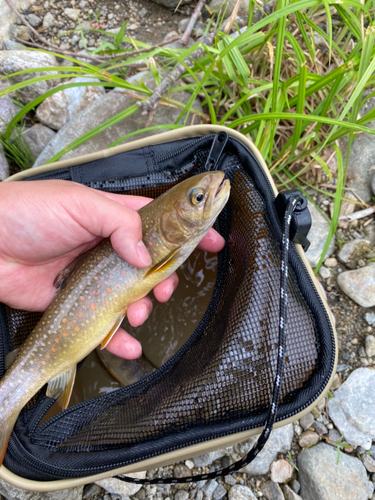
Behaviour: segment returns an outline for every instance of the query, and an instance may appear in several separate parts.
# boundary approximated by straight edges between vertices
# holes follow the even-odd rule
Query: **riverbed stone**
[[[72,119],[82,110],[105,94],[104,86],[78,86],[63,90],[54,94],[46,99],[38,106],[36,114],[39,121],[46,126],[54,130],[58,130]],[[98,82],[100,80],[82,77],[71,79],[68,83]]]
[[[112,495],[118,495],[121,497],[125,497],[130,496],[135,494],[142,488],[142,484],[127,483],[116,478],[107,478],[95,482],[103,488]],[[140,479],[144,479],[146,476],[146,471],[140,472],[127,474],[127,476]]]
[[[284,496],[285,500],[302,500],[302,498],[294,491],[287,485],[283,485],[282,489],[284,493]]]
[[[129,93],[118,88],[107,93],[89,105],[59,130],[57,134],[50,142],[35,162],[34,166],[42,165],[54,155],[80,136],[136,103],[135,99],[127,94]],[[71,151],[63,155],[61,159],[67,159],[101,150],[107,148],[111,143],[129,133],[145,128],[148,119],[139,109],[126,119],[113,125]],[[152,120],[152,126],[175,122],[180,113],[179,109],[168,106],[158,105]],[[173,92],[173,99],[186,104],[192,95],[186,91]],[[147,137],[161,131],[154,130],[146,133],[138,134],[136,139]],[[152,76],[146,76],[143,81],[151,87],[155,85]],[[200,102],[197,98],[193,104],[194,109],[201,110]],[[128,79],[131,83],[141,78],[138,74],[138,78]],[[122,142],[123,143],[131,141],[136,138],[133,137]],[[198,123],[199,119],[195,118],[194,123]]]
[[[301,497],[305,500],[368,500],[368,482],[366,470],[361,461],[357,458],[348,455],[344,453],[340,453],[339,458],[339,463],[337,463],[337,450],[325,443],[321,443],[316,446],[302,451],[298,456],[299,480],[301,484]]]
[[[212,452],[200,455],[193,458],[192,459],[193,462],[195,467],[205,467],[211,465],[214,461],[219,459],[225,456],[226,454],[225,450],[218,450]]]
[[[308,202],[308,208],[310,212],[312,220],[312,225],[308,235],[308,238],[311,244],[306,254],[307,259],[312,267],[316,267],[323,252],[326,239],[328,235],[330,224],[317,209],[312,203]],[[331,241],[328,249],[325,255],[325,260],[333,254],[335,244],[335,237],[333,237]]]
[[[16,114],[17,112],[17,108],[13,102],[9,97],[10,96],[5,95],[4,97],[0,98],[0,132],[5,132],[6,129],[8,124],[11,120]]]
[[[248,487],[243,485],[233,485],[229,491],[228,498],[230,500],[257,500],[257,498],[253,491]]]
[[[343,292],[359,305],[363,307],[371,307],[375,305],[375,262],[371,262],[366,266],[350,271],[343,272],[337,276],[337,282]]]
[[[4,51],[0,51],[0,75],[8,75],[22,70],[29,69],[58,66],[55,56],[46,53],[26,50],[16,50]],[[27,104],[37,97],[39,97],[59,83],[59,79],[51,80],[38,82],[18,90],[17,95],[18,100],[24,104]],[[38,77],[49,74],[58,74],[55,72],[49,72],[41,71],[39,72],[19,75],[10,79],[12,84],[15,84],[29,79]]]
[[[52,492],[45,492],[45,493],[30,491],[18,488],[0,479],[0,494],[4,496],[6,500],[82,500],[83,491],[84,487],[83,486],[67,489],[60,490]]]
[[[308,430],[304,432],[303,432],[299,439],[298,443],[301,448],[304,448],[315,445],[319,442],[319,435],[315,432]]]
[[[367,335],[365,341],[365,347],[366,355],[369,357],[371,357],[375,356],[375,336],[371,335]]]
[[[13,10],[9,7],[5,0],[0,0],[1,23],[0,24],[0,46],[3,41],[9,39],[9,30],[10,26],[16,22],[17,17]],[[13,0],[14,5],[16,6],[17,10],[21,12],[27,9],[31,5],[31,0]]]
[[[352,372],[345,382],[335,392],[333,398],[329,399],[327,407],[329,414],[335,425],[344,436],[346,442],[354,446],[360,446],[366,450],[370,450],[372,442],[375,438],[375,370],[368,368],[358,368]]]
[[[280,487],[279,484],[278,484],[270,480],[265,482],[263,486],[261,488],[261,492],[266,500],[284,500],[284,496]]]
[[[338,259],[348,267],[351,269],[356,269],[358,265],[358,260],[361,259],[371,258],[375,256],[375,253],[372,246],[368,240],[362,239],[355,239],[344,244],[338,253]]]
[[[39,123],[38,123],[27,129],[22,133],[22,137],[26,140],[35,159],[37,158],[50,141],[56,134],[56,132],[45,126]]]
[[[184,5],[188,4],[192,2],[192,0],[151,0],[155,3],[161,5],[170,9],[174,9],[179,5]]]
[[[285,454],[290,450],[293,437],[293,424],[289,424],[272,431],[268,440],[265,446],[256,458],[249,464],[240,470],[251,476],[262,475],[268,473],[272,462],[277,459],[279,453],[283,453]],[[248,453],[258,440],[259,434],[249,439],[230,448],[229,453],[234,463]]]
[[[210,11],[218,11],[223,8],[226,9],[226,16],[224,17],[229,17],[232,13],[235,6],[238,0],[212,0],[210,7]],[[241,0],[240,3],[237,15],[244,16],[248,15],[249,4],[248,0]]]
[[[276,483],[285,483],[289,481],[292,477],[294,469],[293,468],[289,461],[284,459],[280,459],[273,462],[270,467],[271,473],[271,480]]]
[[[2,181],[9,177],[9,164],[4,152],[4,151],[1,145],[0,148],[0,181]]]

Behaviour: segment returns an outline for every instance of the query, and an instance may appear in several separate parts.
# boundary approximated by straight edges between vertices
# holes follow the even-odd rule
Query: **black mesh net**
[[[268,208],[272,195],[263,196],[237,155],[229,154],[225,161],[225,172],[231,180],[231,196],[217,223],[217,228],[227,241],[226,247],[220,254],[215,289],[209,307],[194,333],[173,358],[151,375],[135,384],[72,407],[38,426],[50,405],[44,389],[30,403],[19,419],[14,433],[18,440],[12,438],[4,464],[20,475],[40,480],[87,475],[121,466],[197,442],[259,426],[270,403],[276,366],[279,307],[280,261],[279,243]],[[289,273],[287,339],[282,398],[279,420],[295,414],[320,394],[328,380],[333,368],[334,340],[325,312],[295,251]],[[202,171],[207,150],[201,149],[190,164],[184,161],[183,167],[127,179],[121,178],[87,183],[92,187],[118,192],[124,192],[154,197],[186,176]],[[13,348],[23,342],[41,315],[6,309],[10,341]]]

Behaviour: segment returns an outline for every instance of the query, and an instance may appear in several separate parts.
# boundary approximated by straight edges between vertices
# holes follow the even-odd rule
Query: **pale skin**
[[[57,274],[69,264],[74,258],[96,245],[104,238],[109,237],[116,253],[128,263],[139,268],[147,267],[151,262],[150,256],[143,244],[141,220],[136,211],[152,200],[150,198],[113,194],[95,190],[76,183],[59,180],[0,183],[0,301],[14,308],[35,311],[44,311],[54,297],[56,290],[53,283]],[[127,359],[134,359],[140,356],[142,349],[140,343],[120,327],[107,347],[109,351]],[[152,302],[148,296],[128,306],[127,313],[129,323],[135,327],[140,326],[152,312]],[[153,291],[157,301],[167,302],[179,282],[175,273],[155,287]],[[224,247],[224,240],[214,229],[210,229],[200,243],[199,248],[212,252],[219,252]]]

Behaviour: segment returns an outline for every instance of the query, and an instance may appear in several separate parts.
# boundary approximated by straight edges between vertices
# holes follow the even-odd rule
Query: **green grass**
[[[375,5],[373,0],[302,0],[296,1],[278,0],[275,11],[254,24],[235,39],[219,31],[212,46],[204,46],[203,54],[190,69],[186,64],[184,77],[190,76],[193,83],[184,84],[183,88],[192,94],[186,106],[174,99],[174,93],[182,88],[180,81],[163,96],[163,102],[180,108],[180,114],[175,123],[167,123],[159,129],[177,129],[180,118],[186,125],[194,111],[192,107],[197,95],[203,99],[204,113],[202,117],[206,123],[220,124],[234,129],[252,139],[264,157],[279,188],[297,187],[303,191],[313,188],[334,198],[334,209],[326,249],[336,230],[347,177],[349,152],[356,135],[366,132],[375,134],[366,124],[375,118],[375,109],[358,119],[358,112],[364,102],[363,92],[375,85],[375,34],[374,19]],[[146,64],[156,83],[160,81],[163,72],[172,70],[176,64],[183,62],[200,44],[184,49],[154,48],[140,54],[134,53],[134,49],[122,49],[125,42],[139,49],[147,49],[149,45],[126,37],[125,24],[117,35],[101,30],[93,30],[106,36],[107,41],[94,51],[97,56],[112,55],[112,59],[97,65],[82,62],[66,56],[61,56],[76,65],[68,68],[45,68],[49,71],[58,70],[60,75],[32,76],[33,70],[20,71],[12,76],[29,73],[30,80],[13,85],[0,93],[0,97],[37,81],[60,78],[67,82],[73,77],[84,76],[95,78],[106,88],[120,87],[138,95],[138,100],[147,99],[153,91],[143,83],[128,84],[124,79],[131,66],[140,61]],[[132,114],[139,112],[135,104],[136,98],[133,105],[85,134],[51,158],[50,162],[59,160],[63,155],[115,123],[132,119]],[[58,90],[52,89],[43,96],[24,106],[10,122],[4,135],[7,139],[28,112]],[[338,173],[332,174],[326,160],[334,151],[337,157]],[[344,136],[348,137],[345,164],[336,142]],[[330,181],[335,176],[336,192],[326,192],[319,184]],[[248,20],[254,19],[254,2],[250,0]],[[213,16],[210,24],[220,26],[221,20]],[[318,179],[314,165],[319,165],[322,176]],[[62,87],[67,88],[78,84],[65,83]],[[122,138],[136,137],[137,131]],[[120,138],[108,147],[119,144]],[[151,123],[149,130],[155,130]]]

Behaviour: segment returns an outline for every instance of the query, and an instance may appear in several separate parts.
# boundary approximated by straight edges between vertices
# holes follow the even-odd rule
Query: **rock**
[[[174,500],[187,500],[189,499],[189,495],[187,491],[181,490],[177,492],[174,497]]]
[[[193,29],[190,35],[196,38],[202,36],[203,36],[206,26],[204,23],[197,21],[199,22],[196,22]],[[178,24],[178,29],[182,35],[185,31],[187,27],[190,20],[190,16],[189,18],[182,19]]]
[[[11,485],[0,479],[0,494],[4,496],[8,500],[81,500],[83,492],[83,486],[81,486],[69,489],[60,490],[48,493],[43,493],[24,490]]]
[[[229,491],[228,498],[230,500],[257,500],[257,497],[249,487],[241,485],[233,485]]]
[[[104,86],[78,86],[63,90],[54,94],[46,99],[38,106],[36,115],[40,122],[52,129],[58,130],[69,121],[90,104],[105,94]],[[98,82],[100,80],[81,77],[70,80],[68,83]]]
[[[43,21],[43,27],[48,28],[52,28],[56,23],[56,21],[53,15],[49,12],[44,16]]]
[[[343,245],[343,246],[338,253],[338,259],[348,267],[351,269],[356,269],[358,265],[358,260],[362,258],[371,258],[375,255],[371,245],[369,241],[362,239],[355,239]]]
[[[367,335],[365,341],[365,346],[366,354],[368,357],[372,357],[375,356],[375,337],[372,335]]]
[[[0,98],[0,132],[5,132],[8,124],[11,120],[17,113],[17,108],[13,102],[8,95],[3,96],[5,97]]]
[[[138,13],[138,15],[141,19],[145,17],[147,15],[148,11],[147,9],[143,7]]]
[[[319,270],[319,275],[324,279],[326,279],[330,277],[331,275],[331,270],[328,268],[322,265]]]
[[[328,235],[330,224],[321,214],[312,203],[308,202],[308,206],[312,219],[312,225],[308,237],[311,244],[306,254],[307,259],[312,267],[316,267],[322,254],[326,239]],[[325,256],[326,259],[331,256],[334,250],[335,242],[333,237]]]
[[[0,75],[8,75],[29,68],[38,68],[58,66],[55,56],[41,52],[25,50],[13,50],[9,51],[0,51]],[[59,79],[51,80],[38,82],[18,90],[17,95],[18,100],[24,104],[31,102],[34,99],[42,95],[59,83]],[[43,72],[45,71],[19,75],[10,79],[12,84],[49,74],[56,74],[56,72]]]
[[[7,159],[4,153],[2,146],[0,146],[0,181],[2,181],[9,177],[9,164]]]
[[[219,450],[205,454],[200,455],[196,457],[192,458],[195,467],[205,467],[211,465],[214,461],[219,459],[225,456],[226,453],[225,450]]]
[[[211,498],[218,485],[217,481],[213,479],[208,481],[207,481],[203,487],[202,486],[202,490],[207,497],[210,498]]]
[[[25,46],[18,42],[10,40],[4,40],[2,43],[2,49],[5,50],[9,50],[26,48]]]
[[[113,495],[120,495],[121,497],[125,497],[133,495],[139,491],[143,486],[140,484],[127,483],[119,479],[113,478],[106,478],[95,482],[97,484]],[[144,479],[146,476],[146,471],[140,472],[127,474],[128,476],[138,478]]]
[[[312,428],[320,435],[324,435],[328,433],[328,430],[326,426],[320,422],[314,421],[313,425],[312,423]]]
[[[366,266],[355,270],[343,272],[337,276],[337,282],[343,292],[351,298],[356,303],[363,307],[371,307],[375,305],[375,261]]]
[[[276,483],[285,483],[290,480],[293,474],[293,469],[292,465],[288,461],[284,459],[279,460],[275,461],[271,464],[271,480]]]
[[[312,425],[314,421],[314,418],[311,412],[308,412],[308,413],[301,417],[301,418],[299,422],[302,428],[305,430],[309,429]]]
[[[171,9],[175,9],[178,5],[185,5],[191,3],[192,0],[151,0],[155,3]]]
[[[226,496],[228,491],[227,490],[222,484],[219,484],[213,494],[213,500],[223,500]]]
[[[37,28],[42,25],[42,20],[36,15],[31,13],[31,14],[26,15],[25,18],[29,23],[29,24],[35,28]]]
[[[90,483],[84,487],[82,500],[95,500],[103,497],[104,490],[98,485],[94,483]]]
[[[35,159],[37,158],[56,133],[49,128],[41,124],[36,124],[30,128],[25,130],[22,134],[22,136],[26,141],[29,145],[31,151]]]
[[[272,431],[266,445],[255,459],[241,470],[242,471],[251,476],[262,475],[268,473],[272,462],[277,459],[278,453],[286,453],[290,450],[293,437],[293,424],[289,424]],[[258,440],[259,435],[257,435],[228,449],[230,455],[233,462],[238,460],[248,453]]]
[[[261,488],[261,492],[266,500],[284,500],[284,497],[281,489],[279,485],[276,483],[272,481],[267,481]]]
[[[237,481],[236,481],[235,477],[232,476],[234,475],[226,475],[224,479],[225,483],[231,486],[235,485]]]
[[[365,313],[364,318],[366,321],[370,326],[374,326],[375,324],[375,314],[373,313]]]
[[[302,498],[296,493],[287,485],[285,485],[284,484],[283,489],[285,500],[302,500]]]
[[[364,465],[368,472],[373,473],[375,473],[375,459],[365,453],[361,455],[361,457]]]
[[[219,11],[223,7],[226,11],[225,15],[227,17],[232,14],[234,8],[236,4],[237,0],[212,0],[210,7],[210,11]],[[249,4],[248,0],[241,0],[238,12],[238,16],[248,16],[248,10]]]
[[[188,476],[191,476],[191,474],[190,470],[186,465],[182,464],[176,464],[173,469],[173,474],[175,478],[180,478]]]
[[[370,183],[370,175],[369,170],[371,166],[375,164],[375,148],[373,136],[366,133],[357,135],[351,146],[348,169],[348,173],[346,187],[353,189],[358,196],[366,203],[371,202],[372,193]],[[373,97],[367,100],[360,110],[358,119],[375,107],[375,98]],[[346,161],[347,138],[340,140],[340,149],[342,150],[344,165]],[[375,129],[375,121],[366,123],[367,127]],[[364,98],[368,96],[371,91],[366,91],[363,96]]]
[[[41,165],[62,149],[80,136],[134,104],[135,100],[118,89],[107,93],[92,103],[83,110],[68,123],[61,128],[36,161],[34,166]],[[107,148],[111,143],[129,133],[146,127],[147,116],[142,115],[139,109],[126,120],[123,120],[110,127],[63,156],[62,160],[93,152]],[[172,107],[159,105],[155,112],[152,122],[153,126],[168,123],[174,123],[181,111]],[[191,94],[185,91],[173,93],[173,99],[183,103],[187,103]],[[146,133],[138,134],[136,138],[148,137],[159,131],[152,131]],[[149,86],[155,80],[150,76],[146,76],[143,81]],[[201,110],[199,100],[195,100],[193,107]],[[124,143],[135,139],[133,137],[122,142]],[[134,84],[136,78],[127,80]],[[141,78],[139,73],[137,79]]]
[[[365,450],[369,450],[374,439],[375,441],[375,371],[368,368],[359,368],[352,372],[345,382],[335,391],[334,396],[328,402],[328,408],[329,414],[335,425],[344,436],[346,441],[354,446],[362,446]]]
[[[327,258],[324,262],[325,267],[329,268],[333,268],[337,266],[338,264],[337,259],[333,257]]]
[[[337,464],[337,451],[332,447],[323,443],[321,443],[316,446],[307,450],[303,450],[298,456],[299,480],[301,484],[301,497],[305,500],[367,500],[368,484],[367,474],[365,468],[360,460],[344,453],[340,453],[339,460],[339,464]]]
[[[10,26],[9,31],[9,37],[15,41],[19,39],[25,41],[29,41],[32,37],[32,31],[27,27],[23,25],[19,26],[14,24]]]
[[[65,16],[69,18],[71,20],[75,22],[78,20],[78,17],[76,9],[72,8],[65,8],[64,11]]]
[[[17,17],[13,10],[9,7],[5,0],[0,0],[1,23],[0,24],[0,44],[9,39],[9,32],[10,26],[16,22]],[[18,11],[22,12],[28,9],[31,3],[31,0],[14,0],[13,2],[16,7]]]
[[[315,445],[319,442],[319,435],[316,433],[312,431],[307,431],[303,432],[298,442],[300,447],[304,448]]]

